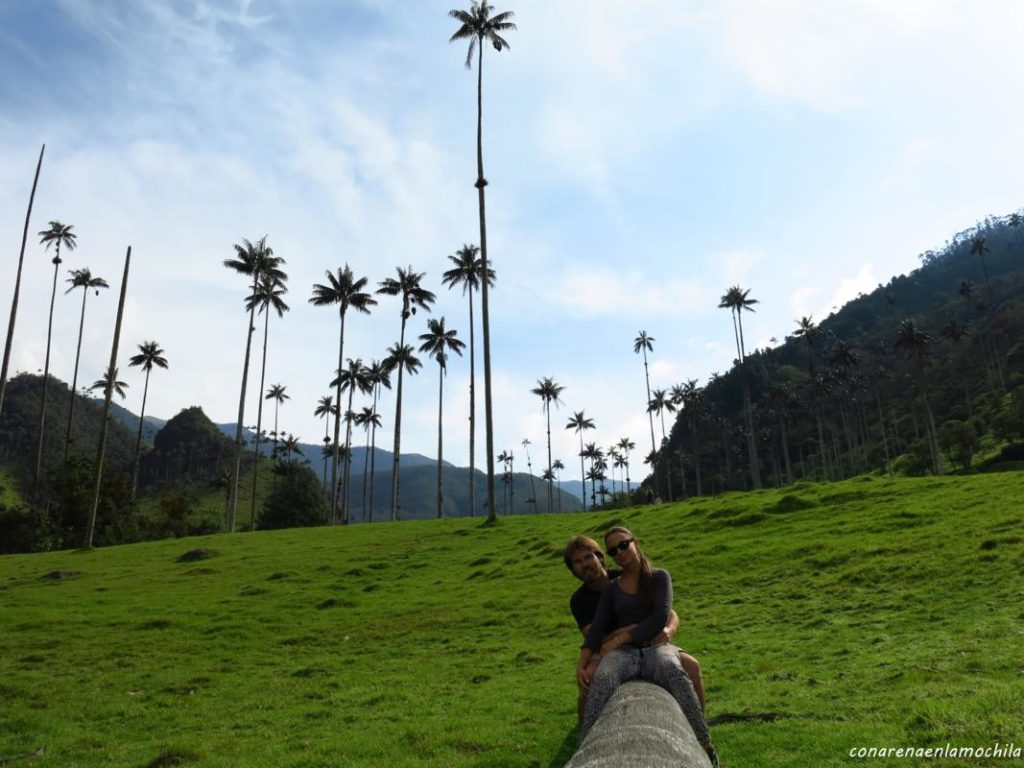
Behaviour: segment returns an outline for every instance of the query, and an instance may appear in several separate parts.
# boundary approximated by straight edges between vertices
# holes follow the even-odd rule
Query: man
[[[612,580],[620,575],[620,571],[614,569],[610,571],[606,568],[603,551],[596,541],[585,536],[575,536],[567,544],[564,551],[564,561],[571,572],[583,583],[570,598],[570,609],[584,638],[594,618],[601,595]],[[693,657],[680,649],[679,654],[681,665],[690,678],[701,705],[705,710],[705,698],[699,662]],[[651,641],[651,645],[670,643],[680,625],[678,615],[672,610],[668,624],[661,633]],[[586,701],[587,689],[581,686],[578,701],[578,714],[581,720]],[[621,633],[630,631],[631,627],[627,626],[617,630],[606,638],[606,643]],[[600,661],[600,653],[592,659],[589,669],[592,675]]]

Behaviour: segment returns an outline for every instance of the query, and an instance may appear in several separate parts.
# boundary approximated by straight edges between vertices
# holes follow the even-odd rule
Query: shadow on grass
[[[548,768],[562,768],[570,759],[576,750],[578,734],[578,727],[573,727],[567,733],[559,749],[548,764]]]

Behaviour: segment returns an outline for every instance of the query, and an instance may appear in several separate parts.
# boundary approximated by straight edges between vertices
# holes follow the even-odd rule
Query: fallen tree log
[[[626,768],[630,766],[643,766],[647,768],[710,768],[710,763],[705,752],[698,742],[687,720],[676,702],[666,690],[649,682],[633,681],[622,685],[609,700],[599,718],[565,768]]]

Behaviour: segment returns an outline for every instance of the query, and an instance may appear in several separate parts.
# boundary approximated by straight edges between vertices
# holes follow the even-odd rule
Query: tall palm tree
[[[62,262],[60,254],[62,245],[68,251],[75,250],[77,236],[71,231],[74,225],[66,225],[54,220],[49,222],[49,229],[39,232],[40,242],[48,253],[51,246],[55,246],[55,254],[52,260],[54,267],[53,280],[49,313],[46,350],[44,367],[36,462],[33,484],[33,497],[37,489],[41,471],[49,372],[52,336],[53,315],[59,266]]]
[[[603,460],[603,451],[594,443],[588,443],[581,451],[581,457],[585,458],[590,460],[591,464],[590,470],[584,475],[584,480],[590,480],[592,485],[591,500],[592,507],[596,505],[596,481],[603,478],[601,475],[601,471],[597,466],[597,462]],[[585,482],[584,484],[584,495],[585,493]]]
[[[368,370],[363,364],[361,360],[348,358],[346,367],[339,371],[337,382],[331,381],[332,386],[340,385],[340,390],[348,392],[348,407],[345,414],[346,428],[346,436],[344,445],[346,453],[342,481],[344,491],[341,497],[341,524],[348,524],[349,520],[350,482],[350,468],[352,452],[351,441],[352,426],[354,419],[354,413],[352,409],[354,395],[356,390],[366,393],[370,392],[373,386]]]
[[[532,463],[529,451],[530,440],[528,438],[524,438],[521,443],[524,449],[526,455],[528,470],[528,474],[530,478],[531,486],[532,502],[534,506],[534,513],[537,509],[537,503],[534,476],[532,472]]]
[[[371,434],[376,428],[381,426],[381,416],[370,406],[364,406],[355,418],[355,424],[364,428],[366,432],[366,444],[364,456],[363,483],[363,522],[370,520],[368,516],[367,495],[368,473],[371,450]],[[371,384],[376,389],[376,383]]]
[[[667,391],[663,389],[655,389],[652,393],[651,399],[648,405],[648,411],[652,413],[656,413],[660,416],[663,438],[663,442],[667,439],[665,427],[664,414],[665,410],[671,413],[675,411],[675,406],[672,399]]]
[[[565,429],[573,429],[579,436],[580,445],[581,473],[581,480],[585,480],[584,459],[583,431],[594,429],[595,425],[593,420],[585,416],[585,411],[575,412],[566,425]],[[583,511],[586,512],[586,502],[585,483],[584,481],[582,498],[583,504]]]
[[[396,268],[397,278],[387,278],[379,283],[377,293],[402,297],[401,326],[399,341],[391,356],[414,358],[411,346],[407,357],[404,352],[406,345],[404,340],[407,320],[420,309],[430,312],[430,305],[435,302],[437,296],[420,285],[425,273],[415,273],[411,266],[406,269]],[[396,415],[394,433],[391,511],[391,520],[397,519],[400,460],[401,408],[404,365],[399,365],[398,370],[396,398]]]
[[[112,369],[108,368],[103,377],[95,381],[89,388],[90,391],[102,391],[105,395],[109,390],[112,394],[116,394],[122,400],[126,398],[126,391],[128,384],[117,379],[119,371],[116,367]]]
[[[478,53],[477,114],[477,178],[475,184],[478,194],[480,236],[481,274],[489,275],[486,229],[485,196],[486,179],[484,174],[482,140],[482,73],[484,42],[489,43],[497,53],[510,46],[500,33],[516,30],[516,25],[510,21],[515,13],[508,11],[492,15],[493,7],[484,0],[480,2],[473,1],[468,11],[456,9],[450,11],[449,16],[457,20],[461,25],[451,37],[449,42],[469,40],[465,68],[471,68],[474,52]],[[488,279],[481,282],[481,306],[483,341],[485,396],[485,427],[487,463],[487,487],[488,523],[496,521],[494,482],[493,412],[492,407]]]
[[[643,357],[645,372],[646,390],[647,396],[645,402],[650,403],[651,399],[651,394],[647,356],[647,351],[653,351],[653,343],[655,339],[647,334],[643,329],[634,341],[634,353],[643,353]],[[653,414],[648,410],[652,451],[656,450],[653,423]]]
[[[132,248],[128,245],[126,253],[115,323],[111,354],[107,369],[109,385],[104,387],[104,403],[101,421],[100,436],[94,473],[92,501],[87,519],[84,548],[91,550],[97,516],[104,461],[112,392],[117,382],[117,362],[119,346],[129,274]]]
[[[12,299],[11,309],[2,362],[0,366],[0,415],[2,412],[8,371],[12,347],[18,307],[25,249],[26,248],[33,206],[46,145],[43,143],[39,157],[26,214]]]
[[[553,510],[552,462],[551,443],[550,410],[552,404],[557,405],[561,404],[560,394],[564,391],[565,387],[556,383],[552,377],[545,377],[537,382],[537,386],[530,391],[541,398],[546,417],[547,427],[547,442],[548,464],[547,468],[548,480],[548,511],[550,514]]]
[[[932,462],[932,468],[935,475],[941,474],[941,468],[939,462],[935,423],[928,395],[926,379],[924,375],[924,369],[930,352],[931,338],[929,334],[922,329],[911,319],[905,319],[900,325],[895,342],[895,347],[901,350],[914,365],[916,369],[916,376],[928,419],[928,439]]]
[[[566,468],[561,459],[555,459],[552,465],[552,473],[554,474],[557,484],[558,506],[558,512],[561,513],[562,511],[560,484],[560,478],[558,474],[559,473]]]
[[[287,386],[280,384],[275,384],[268,388],[264,397],[265,400],[273,400],[275,404],[274,409],[274,429],[272,434],[272,438],[274,445],[272,455],[276,456],[278,452],[278,440],[279,432],[278,425],[279,407],[291,397],[286,392]]]
[[[399,465],[400,433],[402,399],[403,373],[407,372],[412,376],[421,368],[421,363],[415,355],[413,347],[409,345],[395,344],[388,348],[388,354],[383,363],[390,369],[397,369],[398,373],[396,396],[395,437],[392,483],[391,516],[392,521],[397,519],[400,506],[399,499],[399,483],[398,479]]]
[[[243,367],[235,441],[235,453],[233,473],[233,486],[230,492],[225,524],[228,532],[233,532],[235,525],[243,446],[243,429],[252,336],[257,303],[250,299],[258,290],[261,281],[265,275],[282,280],[286,277],[281,267],[285,262],[283,258],[274,255],[264,236],[255,243],[243,238],[242,243],[234,245],[235,258],[224,260],[223,265],[227,268],[252,280],[251,296],[246,298],[246,307],[249,311]]]
[[[138,345],[139,354],[132,356],[129,361],[129,365],[135,367],[141,367],[145,374],[144,394],[139,419],[139,425],[134,463],[132,494],[132,498],[135,497],[137,486],[141,448],[141,443],[146,404],[148,395],[148,384],[151,371],[155,367],[167,369],[169,364],[164,356],[164,351],[156,341],[146,341]]]
[[[427,332],[418,336],[422,343],[418,351],[426,353],[437,361],[439,366],[438,444],[437,471],[437,508],[436,515],[439,520],[443,515],[443,489],[442,485],[443,425],[443,382],[446,371],[447,352],[454,352],[461,356],[466,345],[458,339],[456,330],[446,330],[444,316],[439,319],[429,319]]]
[[[83,298],[80,316],[80,324],[77,344],[72,386],[71,387],[68,420],[65,441],[64,460],[67,461],[71,442],[71,434],[75,407],[77,386],[77,377],[79,366],[81,345],[84,327],[84,317],[87,297],[91,289],[98,295],[100,288],[110,288],[103,278],[93,276],[88,268],[70,271],[71,277],[66,280],[72,286],[64,293],[66,294],[77,288],[83,288]]]
[[[442,283],[453,289],[461,284],[464,295],[468,295],[469,315],[470,390],[469,477],[470,516],[474,516],[475,512],[475,350],[475,326],[473,312],[473,292],[480,289],[483,274],[482,261],[478,256],[480,248],[471,244],[464,244],[462,248],[454,254],[447,257],[455,266],[443,274]],[[493,286],[495,278],[494,269],[488,269],[488,283]]]
[[[301,438],[291,434],[282,437],[281,452],[285,457],[285,460],[290,462],[293,455],[300,452],[300,446]]]
[[[700,413],[700,407],[703,397],[703,390],[697,386],[697,379],[686,381],[683,389],[682,404],[686,414],[691,436],[691,448],[693,457],[696,492],[698,496],[703,495],[702,490],[701,461],[700,456],[700,444],[698,432]]]
[[[971,240],[970,255],[978,255],[986,285],[986,291],[988,295],[988,302],[994,306],[995,302],[986,265],[985,255],[991,251],[986,242],[986,238],[981,235],[974,235]]]
[[[729,308],[732,317],[742,383],[747,437],[751,476],[754,489],[761,489],[760,471],[750,393],[749,380],[745,363],[745,347],[742,323],[742,311],[755,311],[753,305],[760,302],[749,297],[750,289],[743,289],[737,285],[729,288],[721,298],[719,308]]]
[[[280,318],[289,308],[282,297],[287,291],[285,284],[286,276],[279,277],[265,273],[261,278],[257,289],[247,300],[246,309],[250,308],[250,303],[255,303],[260,313],[264,314],[264,333],[259,391],[264,392],[267,355],[270,310],[275,310]],[[255,459],[253,463],[253,475],[250,517],[250,532],[255,530],[258,473],[262,427],[262,419],[263,397],[258,402],[258,410],[255,437]]]
[[[337,370],[342,370],[344,357],[345,319],[349,307],[364,314],[369,314],[371,306],[377,304],[377,300],[363,290],[367,283],[367,278],[356,278],[347,264],[342,268],[338,268],[337,273],[326,272],[328,285],[314,284],[313,295],[308,301],[317,306],[338,305],[340,324],[338,360]],[[332,482],[330,524],[334,525],[337,518],[339,488],[337,474],[338,457],[337,452],[340,441],[340,412],[341,394],[339,380],[334,398],[339,410],[335,413],[331,484]]]
[[[628,437],[622,437],[618,443],[618,447],[622,454],[624,459],[624,465],[626,474],[627,496],[631,497],[631,480],[629,472],[629,455],[636,447],[635,443]]]
[[[372,408],[376,411],[382,387],[391,390],[391,381],[390,376],[391,370],[386,361],[373,360],[369,367],[369,375],[373,385],[373,399]],[[369,520],[373,521],[375,488],[375,432],[381,425],[381,419],[379,415],[371,424],[370,474],[369,489]]]
[[[793,334],[794,338],[802,338],[807,345],[808,355],[808,370],[809,376],[814,377],[814,341],[821,336],[822,332],[818,325],[813,322],[812,316],[803,316],[797,322],[798,326],[796,331]]]
[[[314,411],[314,416],[323,418],[325,422],[325,428],[324,441],[325,447],[330,445],[329,431],[330,417],[337,411],[337,407],[334,403],[332,396],[327,395],[321,397]],[[325,494],[327,490],[327,461],[329,454],[324,452],[323,459],[323,473],[322,482]]]

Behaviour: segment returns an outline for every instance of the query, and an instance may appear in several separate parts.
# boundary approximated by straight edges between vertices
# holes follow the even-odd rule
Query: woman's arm
[[[631,638],[633,642],[638,644],[647,643],[660,633],[666,626],[670,617],[672,600],[673,596],[671,578],[667,571],[660,569],[656,569],[653,574],[653,586],[654,590],[652,612],[633,628]]]

